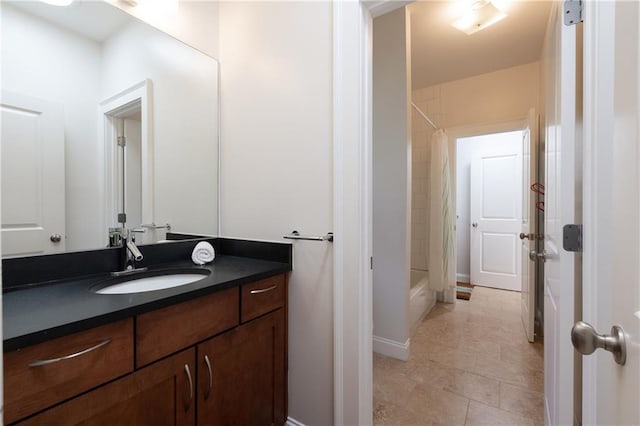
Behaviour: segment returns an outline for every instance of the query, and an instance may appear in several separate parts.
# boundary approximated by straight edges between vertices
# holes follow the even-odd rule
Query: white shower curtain
[[[448,154],[448,139],[443,129],[439,129],[432,134],[431,148],[429,226],[429,288],[438,292],[456,287],[454,258],[455,242],[455,215],[453,211],[450,172]]]

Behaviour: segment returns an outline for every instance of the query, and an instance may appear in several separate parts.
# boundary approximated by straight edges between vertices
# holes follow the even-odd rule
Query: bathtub
[[[411,268],[410,275],[410,298],[409,307],[411,330],[411,335],[415,331],[416,327],[426,314],[435,306],[436,300],[436,295],[434,291],[428,289],[427,285],[428,281],[428,272]]]

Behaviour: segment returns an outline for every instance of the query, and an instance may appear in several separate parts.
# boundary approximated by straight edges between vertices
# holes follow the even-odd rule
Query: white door
[[[544,289],[544,389],[546,425],[574,425],[574,352],[569,336],[574,320],[574,295],[581,277],[575,273],[580,264],[579,255],[563,250],[562,225],[578,223],[581,207],[579,198],[581,183],[576,158],[579,154],[576,137],[576,85],[579,80],[576,70],[576,27],[563,25],[562,3],[554,1],[542,57],[545,83],[545,117],[543,130],[545,147],[545,224],[544,247],[545,254]]]
[[[535,273],[536,263],[535,258],[531,259],[529,253],[536,251],[536,238],[538,234],[536,224],[536,208],[537,194],[534,190],[538,190],[539,186],[534,187],[538,182],[537,164],[538,138],[538,116],[535,109],[531,109],[527,121],[527,125],[523,133],[522,142],[523,155],[522,160],[523,173],[522,186],[523,195],[522,200],[522,221],[520,237],[521,241],[521,260],[522,264],[521,285],[521,316],[526,335],[530,342],[534,342],[535,310]]]
[[[65,183],[64,130],[62,106],[35,98],[2,91],[1,107],[2,190],[2,256],[19,256],[62,252],[65,248]]]
[[[520,279],[521,268],[519,235],[521,227],[522,193],[522,172],[521,131],[483,136],[477,139],[483,148],[475,150],[471,166],[471,204],[470,209],[471,225],[471,283],[477,285],[519,291],[521,286]]]
[[[583,320],[592,325],[599,334],[610,334],[612,325],[622,326],[626,339],[626,361],[623,366],[615,362],[612,354],[601,349],[583,358],[583,425],[603,424],[640,425],[640,175],[638,165],[640,158],[640,31],[640,6],[638,2],[588,2],[585,17],[585,103],[590,107],[585,109],[585,162],[584,275]]]

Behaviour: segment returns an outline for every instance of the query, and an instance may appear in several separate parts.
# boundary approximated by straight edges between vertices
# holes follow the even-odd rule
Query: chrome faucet
[[[134,269],[136,261],[140,261],[143,260],[143,255],[135,244],[135,240],[134,233],[139,232],[143,233],[146,231],[143,229],[127,229],[126,240],[126,246],[127,260],[125,265],[127,269]]]
[[[125,235],[122,244],[123,249],[122,262],[124,266],[123,270],[116,272],[112,272],[112,276],[119,276],[141,272],[146,271],[147,268],[135,268],[135,262],[143,260],[144,257],[135,243],[135,233],[144,233],[146,230],[142,228],[140,229],[124,229]]]

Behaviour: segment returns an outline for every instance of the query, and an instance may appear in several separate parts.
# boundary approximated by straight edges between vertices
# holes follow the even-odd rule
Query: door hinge
[[[582,0],[565,0],[563,5],[564,17],[564,26],[571,26],[583,21]]]
[[[576,224],[568,224],[563,227],[563,246],[564,250],[571,252],[583,252],[583,243],[582,232],[583,226]]]
[[[117,139],[117,145],[121,147],[125,147],[126,145],[126,137],[124,136],[118,136]]]

